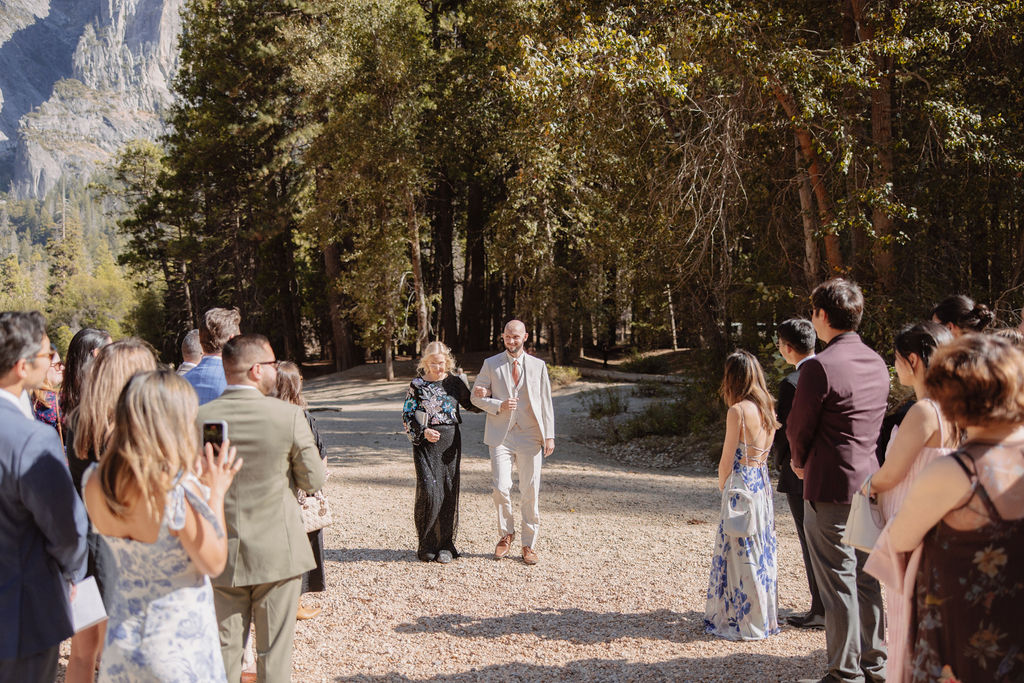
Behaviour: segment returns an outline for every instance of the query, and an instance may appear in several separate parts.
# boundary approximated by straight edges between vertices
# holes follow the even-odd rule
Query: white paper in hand
[[[90,576],[75,586],[75,595],[71,602],[72,620],[73,630],[77,633],[108,618],[94,577]]]

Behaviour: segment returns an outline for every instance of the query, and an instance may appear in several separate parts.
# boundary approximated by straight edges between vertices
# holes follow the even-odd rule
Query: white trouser
[[[512,486],[512,466],[514,461],[518,469],[521,498],[520,502],[522,518],[522,545],[533,548],[540,524],[539,501],[540,480],[543,457],[543,438],[538,429],[523,429],[516,424],[509,431],[501,445],[490,448],[492,479],[492,496],[497,508],[499,526],[502,535],[512,534],[515,530],[510,493]]]

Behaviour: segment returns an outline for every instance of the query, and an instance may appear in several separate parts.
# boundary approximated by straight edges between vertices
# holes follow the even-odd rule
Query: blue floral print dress
[[[206,501],[210,493],[193,474],[180,475],[169,492],[158,538],[153,544],[126,538],[102,537],[110,549],[116,567],[106,578],[106,605],[109,621],[97,680],[116,683],[163,682],[226,682],[210,579],[196,568],[178,538],[169,532],[185,527],[186,501],[214,527],[220,538],[224,532]],[[93,464],[83,478],[83,485],[97,469]]]
[[[766,457],[768,449],[758,449],[747,445],[743,436],[743,422],[741,417],[741,440],[736,449],[732,472],[724,488],[745,487],[753,496],[753,513],[756,531],[750,537],[733,537],[725,534],[722,522],[718,525],[711,566],[704,622],[705,632],[731,640],[755,640],[779,633],[777,614],[777,543],[774,524],[774,509]],[[748,456],[751,451],[759,452]]]

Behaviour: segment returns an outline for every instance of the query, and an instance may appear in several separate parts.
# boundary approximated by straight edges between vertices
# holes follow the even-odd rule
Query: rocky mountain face
[[[64,176],[86,178],[131,138],[156,138],[164,129],[163,116],[173,99],[169,88],[178,64],[177,40],[181,29],[181,10],[185,0],[0,0],[0,189],[10,189],[18,196],[42,196]]]

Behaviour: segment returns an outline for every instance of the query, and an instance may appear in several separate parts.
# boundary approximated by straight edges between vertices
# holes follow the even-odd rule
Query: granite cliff
[[[10,189],[18,196],[43,196],[65,174],[79,178],[87,177],[131,138],[156,138],[164,129],[163,117],[172,101],[170,87],[178,62],[177,46],[184,0],[0,0],[0,189]]]

